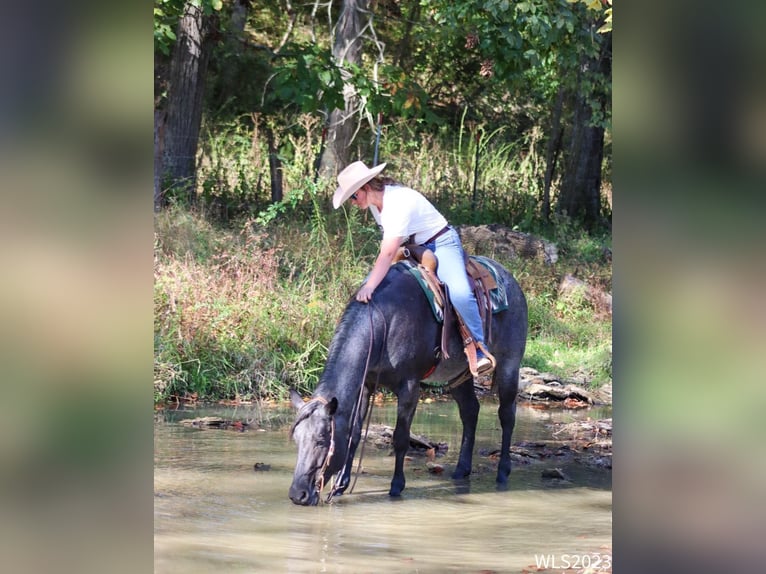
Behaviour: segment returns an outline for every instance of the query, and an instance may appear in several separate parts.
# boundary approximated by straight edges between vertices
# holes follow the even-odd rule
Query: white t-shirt
[[[383,210],[379,211],[376,206],[370,204],[369,208],[378,224],[383,228],[383,239],[394,237],[408,237],[415,233],[415,243],[423,243],[447,225],[447,220],[422,194],[408,187],[385,185],[383,196]]]

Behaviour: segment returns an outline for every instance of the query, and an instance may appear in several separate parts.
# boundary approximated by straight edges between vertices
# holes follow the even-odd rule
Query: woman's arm
[[[366,283],[360,288],[356,295],[356,300],[365,303],[370,300],[375,289],[383,279],[387,273],[395,255],[404,238],[400,237],[394,237],[381,240],[380,251],[373,268]]]

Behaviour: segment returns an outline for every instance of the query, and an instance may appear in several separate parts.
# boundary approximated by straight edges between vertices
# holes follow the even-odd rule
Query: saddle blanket
[[[485,267],[493,276],[497,286],[490,290],[490,300],[493,314],[509,309],[506,291],[496,269],[487,258],[480,256],[470,256],[469,258]],[[443,310],[436,300],[434,294],[423,275],[419,266],[408,260],[403,260],[396,263],[395,265],[407,270],[415,277],[422,288],[432,308],[434,315],[439,322],[443,322]]]

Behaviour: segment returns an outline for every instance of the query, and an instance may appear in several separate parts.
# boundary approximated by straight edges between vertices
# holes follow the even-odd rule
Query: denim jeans
[[[448,286],[451,301],[461,316],[476,342],[484,343],[482,323],[475,295],[469,284],[467,273],[465,269],[464,251],[457,230],[451,229],[440,236],[434,242],[423,244],[435,253],[438,260],[437,277]]]

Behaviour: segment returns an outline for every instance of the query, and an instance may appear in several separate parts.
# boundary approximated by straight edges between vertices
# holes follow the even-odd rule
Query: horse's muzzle
[[[289,497],[295,505],[314,506],[318,504],[319,500],[319,493],[316,489],[310,488],[310,489],[298,487],[294,484],[290,486]]]

